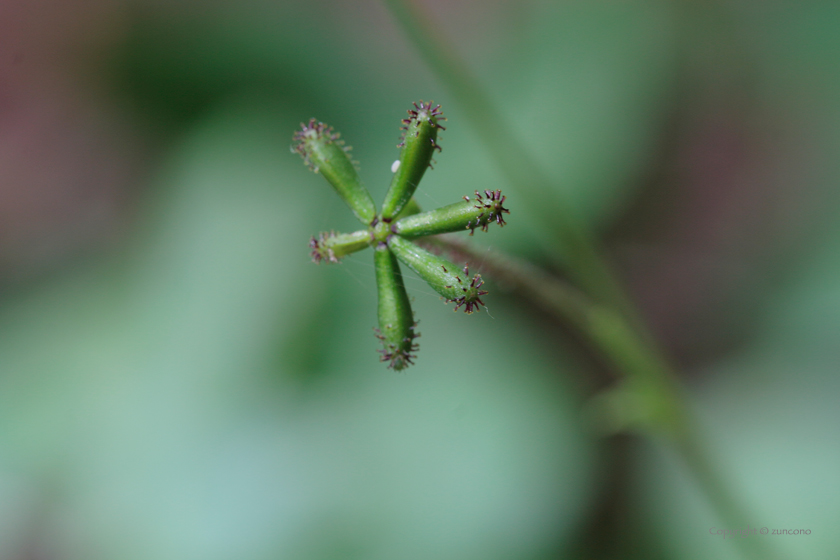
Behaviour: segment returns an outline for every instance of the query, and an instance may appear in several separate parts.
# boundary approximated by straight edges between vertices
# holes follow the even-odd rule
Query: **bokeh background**
[[[508,228],[473,237],[475,243],[551,263],[541,231],[517,205],[517,186],[505,183],[457,104],[410,45],[385,8],[377,1],[4,0],[0,13],[0,560],[381,559],[738,558],[738,548],[708,530],[721,525],[676,457],[656,441],[598,434],[589,421],[587,401],[608,382],[602,367],[541,310],[492,285],[488,313],[455,316],[419,279],[407,278],[422,336],[417,366],[397,375],[377,363],[375,283],[370,253],[359,253],[332,267],[309,262],[307,239],[321,230],[356,228],[349,209],[289,151],[293,129],[313,116],[341,130],[375,199],[382,200],[395,157],[399,123],[411,101],[435,99],[449,118],[438,163],[418,191],[419,204],[432,209],[478,189],[505,189],[511,211]],[[828,2],[427,0],[422,7],[451,39],[512,127],[601,241],[680,373],[709,451],[752,514],[741,526],[811,530],[810,536],[764,536],[783,558],[834,559],[840,552],[840,371],[840,156],[840,4]]]

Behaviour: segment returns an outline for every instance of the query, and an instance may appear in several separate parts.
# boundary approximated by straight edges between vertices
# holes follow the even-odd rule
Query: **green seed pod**
[[[417,351],[418,345],[413,342],[420,334],[415,332],[416,326],[397,260],[384,244],[374,250],[375,269],[378,292],[378,309],[379,327],[376,331],[376,336],[383,342],[384,348],[379,352],[382,354],[381,361],[388,362],[388,367],[398,371],[411,365],[416,356],[411,353]]]
[[[366,225],[370,224],[376,216],[376,209],[373,199],[362,183],[354,165],[348,154],[350,148],[345,146],[338,133],[323,123],[318,122],[313,118],[306,124],[301,124],[302,130],[296,132],[293,139],[296,143],[292,147],[292,151],[299,153],[303,158],[305,163],[316,173],[321,173],[332,185],[340,196],[362,222]]]
[[[311,256],[314,262],[319,263],[323,261],[334,263],[338,262],[343,257],[348,254],[367,248],[371,242],[371,235],[369,231],[365,230],[361,230],[347,234],[339,234],[333,231],[320,233],[318,237],[312,237],[309,243],[311,251]]]
[[[468,196],[464,196],[464,202],[460,202],[431,211],[401,218],[392,225],[392,232],[408,238],[413,238],[465,230],[469,228],[471,236],[477,227],[487,232],[488,225],[493,222],[503,227],[506,223],[502,215],[510,212],[502,206],[506,197],[502,195],[500,190],[492,191],[484,190],[484,196],[476,190],[476,197],[471,200]]]
[[[395,255],[421,277],[437,292],[445,298],[447,303],[456,302],[455,312],[463,305],[467,314],[480,310],[480,306],[485,304],[479,298],[489,292],[480,289],[483,283],[479,274],[470,279],[468,265],[461,270],[452,262],[431,253],[409,241],[393,234],[388,240],[388,245]]]
[[[421,101],[414,104],[415,108],[408,111],[410,118],[402,120],[404,132],[400,145],[401,149],[400,159],[394,162],[392,168],[394,175],[382,208],[382,216],[387,221],[393,219],[410,200],[431,161],[435,149],[441,150],[436,141],[438,129],[444,129],[438,122],[446,119],[442,115],[439,105],[433,106],[432,102],[425,104]]]

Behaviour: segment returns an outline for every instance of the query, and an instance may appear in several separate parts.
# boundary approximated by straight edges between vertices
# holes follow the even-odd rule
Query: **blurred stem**
[[[739,501],[719,469],[709,457],[691,421],[683,392],[672,370],[646,336],[640,336],[637,329],[617,311],[591,300],[586,294],[528,261],[487,249],[476,251],[468,244],[445,237],[428,237],[417,242],[433,250],[444,251],[459,259],[481,264],[481,270],[499,283],[524,296],[582,334],[600,355],[607,359],[613,372],[621,377],[619,387],[602,396],[600,412],[612,417],[608,418],[611,428],[626,430],[640,429],[651,435],[664,435],[679,455],[710,504],[727,528],[743,527],[750,513]],[[777,557],[759,535],[754,538],[734,538],[746,558],[768,560]]]
[[[565,323],[569,324],[581,333],[608,362],[611,370],[627,383],[623,386],[645,401],[647,411],[645,423],[665,428],[673,434],[679,433],[685,423],[677,383],[668,365],[661,356],[623,315],[612,307],[597,302],[575,287],[527,261],[489,249],[477,252],[468,244],[447,237],[438,236],[421,239],[417,242],[430,248],[449,252],[463,260],[476,264],[492,278],[518,292]]]
[[[448,39],[413,0],[385,0],[403,29],[459,105],[508,182],[516,186],[527,215],[553,234],[549,242],[562,248],[562,265],[580,290],[556,279],[529,263],[496,253],[473,255],[468,260],[482,265],[492,276],[517,288],[530,299],[578,329],[610,363],[614,371],[622,376],[623,382],[614,392],[615,399],[606,401],[628,405],[612,412],[637,414],[628,421],[650,432],[665,432],[721,520],[730,527],[740,527],[748,518],[746,512],[706,453],[688,416],[685,399],[676,377],[598,246],[581,223],[575,210],[566,201],[546,201],[547,194],[555,191],[548,176],[512,131],[503,112],[498,111],[475,76],[459,57]],[[775,556],[758,537],[737,539],[746,557],[768,559]],[[428,238],[429,242],[466,254],[472,253],[468,246],[445,240]]]

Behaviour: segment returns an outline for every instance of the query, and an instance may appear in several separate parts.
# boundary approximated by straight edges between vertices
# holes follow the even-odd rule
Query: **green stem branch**
[[[624,382],[619,389],[637,401],[643,413],[641,427],[665,433],[722,521],[734,527],[742,525],[747,518],[743,507],[704,450],[689,418],[685,399],[677,379],[601,251],[569,203],[545,204],[546,193],[555,192],[551,180],[512,131],[503,114],[496,109],[477,78],[457,55],[449,40],[412,0],[385,0],[404,31],[442,81],[472,125],[507,181],[517,187],[524,210],[555,236],[549,241],[553,247],[561,246],[561,263],[580,290],[557,279],[529,263],[494,253],[474,255],[469,260],[480,262],[489,275],[510,285],[539,305],[545,306],[558,318],[573,325],[604,355]],[[736,540],[746,556],[766,559],[775,556],[759,538]],[[430,243],[468,254],[469,246],[447,240],[427,238]]]
[[[606,306],[593,301],[580,290],[527,261],[491,250],[476,251],[468,244],[446,237],[428,237],[418,242],[433,250],[448,252],[454,258],[480,264],[483,273],[544,309],[582,334],[597,352],[606,359],[622,384],[608,396],[608,401],[630,402],[630,406],[600,409],[604,414],[621,416],[606,419],[608,424],[619,429],[634,429],[664,435],[685,464],[700,489],[723,523],[730,527],[740,527],[750,518],[714,462],[710,460],[691,420],[682,390],[671,369],[658,351],[649,345],[645,336],[639,336],[636,329],[619,313]],[[760,538],[735,540],[746,558],[769,560],[777,556]]]

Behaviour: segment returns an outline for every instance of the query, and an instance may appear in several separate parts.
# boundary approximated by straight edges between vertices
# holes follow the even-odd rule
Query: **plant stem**
[[[635,329],[621,314],[593,301],[580,290],[527,261],[491,250],[477,251],[467,244],[445,236],[424,238],[418,242],[428,247],[448,252],[455,258],[481,264],[482,273],[520,294],[577,330],[608,360],[612,370],[625,383],[617,389],[641,405],[642,413],[618,423],[624,428],[642,428],[649,432],[663,434],[683,461],[709,503],[727,527],[739,527],[750,518],[747,510],[737,499],[717,466],[709,458],[691,420],[682,390],[671,369],[656,349],[649,346],[646,337],[640,337]],[[767,560],[777,557],[760,537],[735,539],[745,557]]]
[[[549,177],[513,133],[501,112],[497,111],[484,89],[456,53],[450,42],[412,0],[385,0],[403,29],[458,103],[508,182],[516,185],[526,212],[554,234],[552,245],[562,247],[562,264],[580,290],[556,279],[530,264],[494,253],[475,255],[470,260],[481,263],[491,275],[510,284],[539,305],[545,306],[559,318],[577,328],[610,362],[615,372],[624,378],[626,390],[644,406],[644,426],[650,431],[663,430],[721,520],[732,527],[740,526],[746,518],[745,511],[703,448],[688,415],[684,397],[676,376],[655,343],[637,309],[627,296],[601,251],[568,203],[546,204],[546,194],[555,191]],[[737,539],[746,557],[767,559],[775,556],[759,538]],[[462,253],[471,251],[467,246],[444,240],[427,238],[430,243],[442,244]]]
[[[527,261],[492,250],[475,251],[470,245],[447,237],[439,236],[420,239],[417,243],[453,253],[472,263],[482,263],[481,268],[497,281],[507,285],[582,333],[609,360],[612,371],[619,376],[636,380],[642,387],[661,387],[664,393],[671,393],[676,386],[668,366],[655,349],[650,347],[621,314],[607,305],[596,302],[580,290]],[[677,423],[672,419],[668,424]]]

